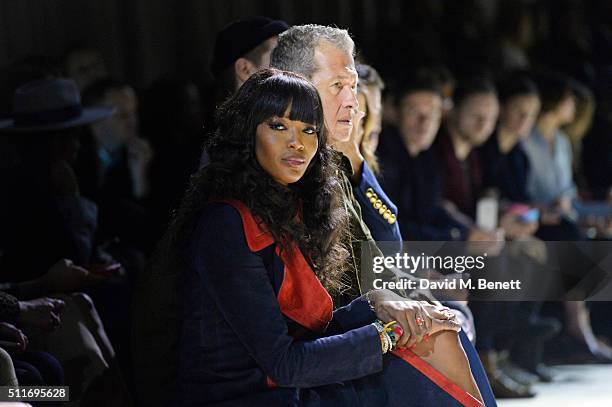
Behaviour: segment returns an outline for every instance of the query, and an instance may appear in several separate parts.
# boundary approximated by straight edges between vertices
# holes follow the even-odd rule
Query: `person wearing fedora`
[[[17,256],[16,261],[27,270],[45,270],[61,256],[72,259],[78,264],[89,264],[93,249],[93,237],[97,221],[97,208],[94,203],[80,196],[76,175],[72,167],[77,157],[79,149],[79,133],[83,126],[111,116],[114,110],[110,108],[83,108],[80,101],[80,95],[75,83],[68,79],[57,78],[37,80],[22,86],[15,91],[12,118],[0,121],[0,131],[5,147],[14,157],[14,166],[2,172],[2,185],[7,193],[2,201],[2,206],[7,205],[1,212],[3,229],[10,247],[30,250],[36,246],[37,256]],[[25,231],[18,222],[26,220],[37,227],[37,233],[33,235]],[[25,274],[20,269],[18,279],[37,277]],[[5,250],[5,262],[12,251]],[[15,214],[22,214],[25,218],[21,218]]]
[[[81,130],[84,126],[110,117],[115,110],[107,107],[87,108],[82,106],[78,89],[74,81],[62,78],[47,78],[28,83],[17,89],[14,94],[13,113],[10,119],[0,121],[0,151],[11,160],[1,160],[0,185],[3,192],[0,196],[0,266],[2,282],[17,283],[42,280],[49,269],[61,259],[71,259],[71,264],[88,268],[85,273],[95,273],[89,266],[103,260],[96,255],[96,235],[98,210],[95,204],[81,195],[73,166],[79,151]],[[58,355],[77,355],[67,359],[64,367],[73,372],[69,382],[75,398],[79,396],[96,377],[117,389],[118,399],[128,400],[127,391],[119,391],[121,381],[118,368],[108,369],[116,365],[109,357],[100,358],[100,342],[110,346],[108,339],[98,342],[95,335],[85,338],[75,331],[82,332],[78,327],[87,325],[95,311],[93,304],[87,295],[79,294],[85,305],[79,305],[74,292],[88,289],[88,285],[76,285],[67,295],[73,309],[86,309],[82,320],[75,311],[75,318],[62,320],[62,325],[74,332],[57,343]],[[54,274],[53,281],[58,284],[71,276],[64,271]],[[99,273],[96,287],[107,285],[108,278]],[[58,290],[52,290],[49,295],[56,295]],[[19,291],[15,296],[29,294]],[[121,401],[112,405],[125,405]],[[39,337],[44,344],[46,337]]]
[[[260,15],[233,22],[223,28],[217,35],[214,46],[213,57],[210,68],[217,83],[219,99],[223,99],[232,94],[257,70],[268,67],[270,63],[270,55],[277,43],[277,36],[289,28],[288,24],[281,20],[274,20]]]

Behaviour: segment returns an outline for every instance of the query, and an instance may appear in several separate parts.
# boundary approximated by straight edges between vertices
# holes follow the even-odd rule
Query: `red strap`
[[[473,396],[451,381],[441,373],[409,349],[397,349],[391,352],[396,356],[402,359],[414,367],[426,376],[433,382],[459,402],[466,407],[484,407],[484,405]]]

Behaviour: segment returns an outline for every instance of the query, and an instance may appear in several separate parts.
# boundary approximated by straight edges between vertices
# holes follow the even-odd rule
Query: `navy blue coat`
[[[375,317],[364,298],[360,297],[347,306],[332,312],[331,299],[301,255],[295,251],[280,253],[269,234],[256,223],[240,203],[210,203],[204,210],[187,253],[189,268],[186,272],[184,284],[184,310],[179,353],[179,375],[175,405],[188,406],[212,405],[221,406],[361,406],[383,405],[421,406],[425,405],[458,406],[465,393],[436,373],[418,358],[412,357],[408,363],[402,358],[389,354],[383,356],[378,332],[371,323]]]

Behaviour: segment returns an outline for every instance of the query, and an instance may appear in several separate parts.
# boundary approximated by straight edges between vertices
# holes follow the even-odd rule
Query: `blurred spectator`
[[[75,47],[66,52],[63,63],[65,72],[67,76],[75,81],[80,91],[82,91],[93,82],[108,76],[109,72],[106,64],[100,51],[91,47]]]
[[[440,127],[443,106],[442,91],[438,83],[431,74],[422,73],[405,79],[400,87],[396,88],[394,92],[400,124],[398,129],[386,127],[381,140],[379,151],[382,170],[382,185],[392,199],[398,206],[398,220],[402,236],[408,240],[453,240],[466,238],[469,230],[469,226],[452,217],[442,205],[442,186],[434,150],[430,148]]]
[[[441,170],[444,175],[444,196],[451,202],[463,213],[474,218],[477,200],[482,189],[482,170],[479,154],[476,148],[486,142],[494,130],[499,112],[499,103],[494,85],[489,80],[478,78],[459,83],[453,97],[454,107],[445,126],[443,126],[436,140],[436,145]]]
[[[261,16],[254,16],[230,23],[219,32],[216,37],[211,65],[211,71],[216,80],[218,88],[218,100],[222,100],[234,92],[255,72],[270,65],[270,55],[277,43],[277,36],[289,27],[286,22]]]
[[[494,188],[498,191],[500,198],[513,202],[529,202],[526,186],[529,167],[529,163],[520,141],[528,137],[537,119],[541,104],[536,84],[523,74],[514,74],[501,81],[498,87],[500,101],[501,105],[499,123],[496,130],[489,140],[484,144],[481,151],[483,162],[483,180],[485,188]]]
[[[576,182],[583,192],[586,185],[582,171],[582,163],[581,159],[582,153],[582,140],[590,129],[592,124],[596,107],[595,98],[593,92],[587,87],[577,81],[572,81],[571,84],[575,99],[576,107],[574,120],[563,127],[563,131],[567,134],[572,148],[572,155],[573,175]]]
[[[608,170],[612,167],[612,69],[609,69],[601,74],[598,91],[600,92],[599,102],[597,106],[593,127],[582,141],[582,165],[583,173],[591,195],[592,199],[612,201],[612,171]]]
[[[376,152],[378,146],[382,123],[382,95],[385,85],[377,71],[373,67],[363,64],[358,64],[356,67],[359,79],[358,86],[358,94],[359,108],[365,115],[359,126],[354,126],[353,132],[357,134],[356,142],[359,144],[361,153],[375,175],[379,174],[379,167]]]
[[[534,42],[534,25],[535,23],[532,8],[529,2],[525,0],[502,0],[499,4],[496,27],[498,31],[498,38],[492,51],[493,65],[497,73],[506,73],[517,70],[524,70],[530,67],[529,51]]]

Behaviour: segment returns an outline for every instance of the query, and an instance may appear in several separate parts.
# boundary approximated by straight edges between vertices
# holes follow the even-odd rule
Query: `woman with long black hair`
[[[236,406],[308,406],[481,405],[479,391],[458,338],[459,325],[449,310],[426,302],[408,301],[387,290],[375,290],[334,311],[332,296],[346,288],[342,276],[348,259],[347,213],[339,200],[336,153],[327,145],[321,102],[314,85],[297,74],[267,69],[253,75],[217,112],[217,130],[207,141],[210,164],[193,176],[191,185],[159,249],[149,281],[159,292],[138,297],[138,305],[159,321],[163,319],[158,299],[181,310],[181,315],[165,324],[163,330],[179,329],[177,378],[172,397],[164,400],[165,404],[187,406],[203,405]],[[140,363],[138,371],[155,370],[150,360]],[[170,377],[171,364],[156,366]]]

